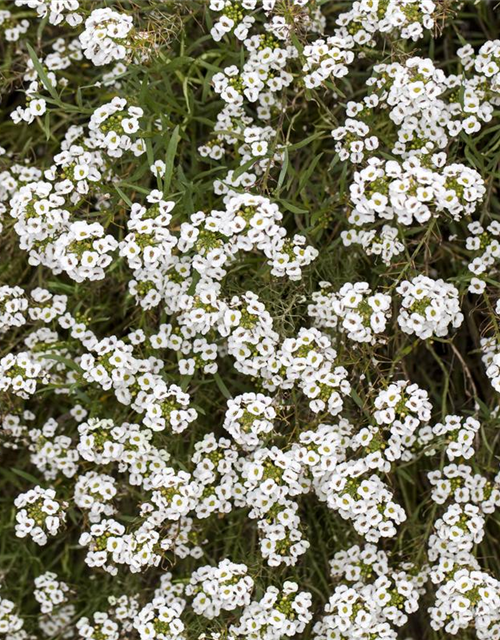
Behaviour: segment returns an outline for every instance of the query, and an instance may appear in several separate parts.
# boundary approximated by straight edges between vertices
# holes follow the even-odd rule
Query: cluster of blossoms
[[[500,629],[500,618],[498,614],[500,599],[500,582],[484,571],[464,567],[451,572],[452,577],[437,590],[435,606],[430,610],[432,627],[437,630],[444,629],[447,633],[456,634],[461,630],[474,626],[478,640],[496,637]]]
[[[17,327],[21,326],[26,322],[25,313],[28,307],[28,301],[24,296],[24,290],[20,287],[1,286],[0,289],[0,306],[1,310],[0,323],[0,329],[1,333],[5,332],[11,327]]]
[[[426,276],[421,275],[414,278],[410,281],[403,281],[396,290],[402,295],[402,307],[398,317],[398,323],[404,333],[417,335],[420,339],[425,340],[432,336],[443,337],[449,333],[450,326],[456,328],[462,324],[464,316],[460,309],[459,292],[454,286],[441,280],[434,280]]]
[[[485,366],[485,373],[490,380],[491,384],[495,391],[500,392],[500,345],[494,337],[489,338],[482,338],[481,343],[482,359]]]
[[[485,227],[478,222],[473,222],[468,225],[468,230],[470,234],[466,240],[466,249],[471,252],[474,256],[468,266],[469,271],[473,274],[469,288],[469,292],[477,294],[483,293],[486,287],[486,283],[485,279],[496,271],[495,264],[500,258],[500,242],[498,238],[500,235],[500,223],[495,220]]]
[[[474,473],[469,465],[452,463],[445,466],[442,471],[436,470],[428,474],[429,482],[433,485],[432,500],[438,504],[444,504],[452,498],[457,503],[464,503],[471,502],[480,506],[482,511],[487,514],[494,512],[499,503],[500,495],[498,482],[499,478],[497,473],[493,483],[480,474]]]
[[[451,415],[447,415],[443,423],[437,423],[432,428],[434,436],[438,437],[445,436],[447,444],[445,449],[447,457],[451,460],[463,458],[467,460],[474,456],[474,440],[480,429],[480,424],[477,419],[470,417],[464,420],[461,416]]]
[[[0,9],[0,31],[5,40],[11,42],[17,42],[23,34],[24,34],[28,31],[30,24],[28,20],[24,19],[16,19],[10,10]]]
[[[15,611],[16,608],[14,603],[6,598],[0,597],[0,633],[6,637],[20,640],[24,640],[28,638],[28,633],[23,629],[24,621]]]
[[[319,328],[337,329],[346,334],[348,338],[357,342],[373,343],[376,339],[376,335],[384,332],[391,314],[391,296],[383,293],[377,293],[373,294],[367,282],[345,283],[336,294],[329,291],[331,285],[325,282],[321,282],[322,290],[313,294],[312,299],[313,303],[308,308],[308,314]]]
[[[442,515],[434,521],[434,531],[429,539],[430,577],[436,588],[434,605],[429,609],[431,627],[437,631],[442,630],[453,635],[464,629],[473,628],[479,640],[496,637],[500,631],[500,618],[498,606],[500,595],[500,582],[481,568],[475,554],[475,547],[484,539],[486,516],[494,513],[500,504],[499,474],[492,481],[482,474],[474,472],[471,466],[453,461],[473,458],[474,452],[474,439],[481,426],[477,420],[471,417],[465,419],[456,415],[448,415],[443,422],[432,427],[435,437],[451,438],[444,452],[450,463],[440,470],[430,472],[427,477],[433,488],[431,499],[443,508]]]
[[[342,232],[341,235],[344,246],[349,247],[353,245],[361,245],[368,256],[380,256],[385,265],[389,265],[394,257],[400,255],[404,250],[405,246],[399,239],[399,232],[397,228],[389,225],[383,225],[379,232],[377,229],[365,230],[358,230],[354,228]]]
[[[429,610],[432,629],[443,630],[454,635],[461,629],[474,628],[479,639],[495,637],[500,629],[500,620],[497,604],[500,594],[498,581],[481,569],[473,553],[473,548],[484,536],[484,514],[492,511],[498,498],[494,497],[494,503],[487,500],[474,505],[471,501],[478,497],[478,493],[467,495],[467,488],[463,486],[464,492],[456,491],[450,498],[458,497],[460,502],[451,502],[441,518],[435,522],[435,533],[429,538],[429,556],[434,562],[430,575],[433,583],[438,585],[435,596],[435,605]],[[450,481],[455,483],[464,479],[464,471],[457,477],[453,472],[454,465],[450,465],[446,472],[450,477]],[[445,500],[441,494],[434,494],[439,505]]]
[[[59,502],[56,498],[56,492],[52,489],[44,489],[39,486],[37,486],[25,493],[20,494],[15,501],[15,506],[17,510],[16,519],[16,535],[22,538],[29,536],[39,545],[46,545],[48,540],[48,535],[55,536],[64,524],[66,516],[65,511],[66,504]]]
[[[112,516],[115,512],[112,502],[117,493],[116,481],[113,477],[105,474],[100,474],[94,471],[90,471],[85,474],[80,475],[75,485],[74,498],[75,504],[81,509],[87,511],[90,522],[99,522],[102,516]]]
[[[355,431],[352,424],[341,418],[338,425],[321,424],[317,430],[304,432],[292,450],[294,459],[302,469],[300,479],[301,491],[313,489],[317,496],[344,519],[351,521],[356,531],[369,542],[377,542],[380,538],[396,536],[397,525],[405,521],[407,516],[403,508],[395,502],[393,493],[386,483],[376,472],[387,474],[397,460],[412,460],[416,452],[424,447],[433,436],[428,424],[432,409],[427,393],[416,385],[401,381],[380,392],[374,399],[374,423]]]
[[[366,637],[368,633],[380,638],[395,640],[398,636],[395,628],[403,626],[408,620],[410,614],[417,610],[419,598],[422,593],[422,585],[426,580],[426,571],[416,572],[412,566],[403,565],[394,569],[390,567],[388,554],[369,544],[362,548],[355,546],[346,551],[337,552],[331,562],[332,576],[337,580],[344,578],[345,582],[336,587],[325,608],[325,615],[314,627],[314,640],[325,640],[329,638],[338,638],[344,640]]]
[[[79,38],[85,56],[95,65],[99,66],[108,64],[113,61],[121,60],[126,57],[130,43],[130,33],[133,28],[133,20],[131,16],[114,11],[108,7],[94,10],[85,22],[85,28]]]
[[[51,613],[67,601],[67,595],[69,588],[67,584],[57,579],[57,575],[52,572],[47,572],[35,578],[34,585],[35,585],[34,596],[40,606],[42,613]]]
[[[290,581],[285,581],[281,590],[276,587],[268,587],[260,600],[252,602],[245,607],[237,624],[230,627],[229,632],[229,638],[252,637],[264,640],[279,640],[283,638],[293,637],[302,633],[312,618],[311,608],[312,598],[309,592],[300,591],[297,583]]]
[[[482,176],[466,163],[452,161],[444,150],[451,141],[460,135],[473,136],[487,123],[491,121],[496,94],[483,91],[485,83],[480,75],[469,76],[466,72],[473,68],[470,51],[458,50],[465,73],[447,75],[428,58],[412,57],[404,61],[374,65],[372,77],[365,83],[372,90],[359,100],[347,102],[345,123],[332,131],[339,157],[356,165],[350,188],[350,200],[347,219],[351,227],[342,233],[343,245],[360,244],[368,255],[382,255],[384,262],[389,263],[402,252],[410,237],[404,227],[422,225],[430,221],[446,224],[447,220],[470,219],[486,196],[486,186]],[[398,12],[403,7],[416,17],[412,2],[395,2]],[[380,2],[360,3],[371,7],[372,11],[378,12]],[[391,130],[391,136],[381,136],[383,128]],[[384,151],[399,158],[387,158]],[[365,32],[361,29],[354,38]]]
[[[369,427],[361,431],[357,437],[362,446],[367,447],[368,451],[380,444],[380,432],[386,432],[383,444],[383,455],[390,463],[399,459],[410,460],[413,456],[414,449],[426,443],[432,437],[428,423],[431,419],[432,407],[427,391],[420,388],[415,384],[410,384],[406,381],[399,381],[389,385],[387,389],[380,392],[374,399],[375,410],[373,415],[377,428]]]
[[[115,97],[112,101],[95,110],[88,123],[89,137],[88,143],[94,148],[105,150],[106,154],[113,158],[120,158],[125,151],[130,151],[136,156],[140,155],[145,151],[143,140],[135,136],[140,128],[140,119],[143,115],[142,108],[127,105],[127,99]],[[75,178],[81,180],[87,178],[91,168],[80,162],[75,169]]]
[[[207,566],[201,567],[192,574],[185,591],[186,595],[194,597],[192,605],[195,612],[209,619],[217,617],[222,610],[230,611],[238,607],[249,604],[254,584],[253,579],[247,575],[247,565],[233,563],[226,558],[216,567]]]
[[[273,398],[262,394],[246,393],[228,401],[228,405],[223,426],[229,433],[237,444],[247,450],[252,450],[263,444],[263,439],[273,431],[276,411],[273,405]]]
[[[21,619],[13,601],[0,597],[0,635],[8,640],[32,640],[36,637],[101,640],[283,640],[308,636],[316,640],[398,640],[411,616],[421,615],[438,634],[474,629],[479,640],[500,639],[500,582],[480,565],[478,547],[487,536],[487,520],[500,506],[500,472],[490,473],[496,456],[490,456],[483,476],[477,452],[490,393],[500,392],[499,301],[489,315],[488,336],[475,339],[493,390],[477,392],[476,378],[454,340],[468,310],[467,290],[492,309],[488,287],[497,286],[500,224],[495,218],[494,186],[478,151],[491,132],[500,103],[500,40],[458,49],[456,68],[398,50],[399,39],[425,46],[435,30],[446,26],[448,4],[430,0],[355,0],[343,11],[318,0],[209,0],[209,14],[160,2],[96,3],[85,0],[14,0],[5,11],[0,0],[0,28],[27,101],[9,100],[7,149],[0,148],[0,231],[20,260],[0,286],[0,436],[13,470],[13,532],[31,547],[53,545],[54,558],[34,576],[31,592],[40,614]],[[445,411],[459,383],[448,369],[447,357],[456,357],[472,390],[463,416]],[[414,562],[396,552],[420,514],[428,518]],[[324,172],[324,139],[329,140],[331,184],[315,191]],[[17,150],[11,131],[28,136],[36,161]],[[187,25],[204,33],[195,43],[184,31],[170,46],[168,35]],[[428,350],[446,377],[442,384],[426,370]],[[318,557],[318,538],[336,543],[332,555]],[[414,465],[424,457],[432,469],[419,477]],[[312,585],[326,563],[325,590]],[[310,145],[319,145],[314,160],[301,154]],[[485,422],[498,420],[496,403]],[[408,367],[410,353],[424,361]],[[214,108],[203,112],[211,90]]]
[[[51,24],[57,25],[65,21],[71,26],[78,26],[82,21],[82,16],[80,12],[80,0],[15,0],[15,5],[19,7],[28,7],[36,10],[37,15],[42,18],[47,18]]]
[[[17,286],[13,287],[7,285],[0,287],[0,334],[6,333],[11,328],[21,327],[30,321],[47,323],[66,312],[67,296],[63,295],[53,295],[46,289],[38,287],[33,289],[28,296],[23,288]]]
[[[434,27],[437,14],[437,4],[431,0],[391,0],[382,3],[367,1],[355,1],[350,11],[342,14],[337,18],[337,23],[348,31],[352,30],[355,34],[353,38],[357,44],[373,44],[374,35],[379,34],[391,33],[403,39],[417,40],[424,35],[424,28],[429,30]]]
[[[159,640],[168,640],[181,639],[185,638],[184,631],[185,627],[180,617],[184,607],[182,602],[174,600],[172,602],[160,595],[156,597],[138,613],[134,620],[134,627],[138,632],[141,639],[147,640],[155,638]]]
[[[446,165],[440,173],[424,166],[419,158],[410,158],[401,164],[392,160],[388,161],[378,158],[369,158],[367,167],[354,174],[354,181],[351,185],[350,190],[353,208],[348,217],[349,222],[358,226],[366,225],[380,219],[394,221],[402,225],[409,226],[416,222],[423,224],[433,217],[447,212],[455,220],[474,212],[485,193],[484,184],[478,172],[458,164]],[[434,157],[434,162],[438,163],[438,158]]]
[[[311,544],[303,536],[297,501],[291,499],[305,492],[305,487],[301,484],[299,475],[300,467],[295,460],[292,452],[284,452],[276,447],[259,449],[243,461],[241,473],[243,486],[243,499],[241,503],[249,508],[249,517],[257,519],[260,538],[261,553],[270,566],[295,565],[301,555],[305,553]]]

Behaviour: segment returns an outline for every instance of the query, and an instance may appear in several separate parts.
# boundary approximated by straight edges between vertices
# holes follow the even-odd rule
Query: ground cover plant
[[[418,640],[500,638],[499,467],[500,315],[500,6],[487,1],[413,0],[0,0],[0,637],[9,640],[84,638],[99,640]]]

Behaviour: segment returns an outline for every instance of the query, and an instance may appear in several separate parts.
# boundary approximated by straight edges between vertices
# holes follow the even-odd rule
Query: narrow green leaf
[[[22,478],[36,485],[40,485],[40,479],[23,470],[11,467],[11,471]]]
[[[60,98],[52,84],[48,76],[36,54],[36,53],[30,44],[26,41],[26,46],[31,59],[33,63],[35,69],[42,83],[46,89],[52,97],[56,102],[61,103]]]
[[[231,399],[232,395],[223,381],[219,373],[217,371],[213,376],[218,388],[226,399]]]
[[[176,157],[177,149],[180,138],[179,125],[177,125],[174,129],[170,138],[167,148],[165,160],[166,167],[163,179],[164,185],[164,196],[168,193],[171,183],[173,174],[175,158]]]

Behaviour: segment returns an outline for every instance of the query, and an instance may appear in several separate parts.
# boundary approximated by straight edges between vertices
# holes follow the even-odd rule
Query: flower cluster
[[[94,9],[85,22],[85,29],[80,35],[80,41],[85,56],[95,65],[99,66],[108,64],[113,61],[124,59],[127,55],[130,33],[133,28],[133,22],[132,17],[125,14],[116,12],[109,8]]]
[[[253,579],[247,575],[247,567],[243,564],[236,564],[225,558],[217,567],[205,566],[201,567],[192,574],[185,591],[186,595],[194,597],[192,605],[195,612],[209,619],[217,617],[223,609],[230,611],[238,607],[249,604],[254,584]]]
[[[401,304],[402,308],[398,316],[398,324],[406,334],[416,334],[420,339],[425,340],[432,336],[443,337],[448,334],[450,326],[457,328],[462,324],[464,317],[460,309],[459,292],[454,286],[440,279],[436,280],[421,275],[414,278],[410,281],[404,281],[397,287],[397,291],[402,297]]]
[[[308,308],[308,313],[318,327],[325,328],[337,329],[346,334],[348,338],[357,342],[374,343],[376,334],[384,333],[391,313],[391,296],[383,293],[372,293],[367,282],[358,282],[354,283],[345,283],[337,293],[329,291],[331,284],[321,282],[322,290],[314,293],[312,297],[313,303]]]
[[[353,182],[350,187],[351,200],[353,207],[348,218],[349,223],[360,226],[375,222],[377,219],[395,221],[402,225],[409,226],[416,222],[422,224],[428,222],[434,215],[447,214],[455,219],[473,213],[484,197],[485,189],[483,181],[476,171],[459,164],[446,165],[441,171],[423,166],[419,158],[410,158],[401,164],[395,160],[385,161],[380,158],[373,157],[368,160],[368,166],[355,174]],[[438,163],[437,156],[434,163]]]
[[[231,435],[235,442],[247,450],[251,450],[263,444],[262,438],[273,431],[274,426],[273,421],[276,416],[276,411],[273,405],[273,398],[263,394],[247,393],[228,401],[228,406],[223,426]]]
[[[15,604],[6,598],[0,597],[0,632],[6,637],[15,638],[20,640],[24,640],[28,638],[27,632],[23,629],[24,621],[15,611]]]
[[[333,637],[349,640],[365,636],[368,632],[382,638],[395,639],[397,635],[395,628],[403,626],[408,620],[409,614],[417,610],[422,581],[425,582],[425,572],[412,575],[410,567],[390,568],[388,555],[371,545],[362,548],[355,546],[346,551],[337,553],[331,563],[333,576],[338,579],[344,577],[348,584],[340,584],[336,587],[325,608],[326,615],[315,625],[314,632],[317,640]]]
[[[42,613],[52,613],[54,609],[60,606],[67,601],[67,592],[70,590],[67,584],[57,579],[57,575],[52,572],[47,572],[37,577],[34,582],[35,588],[34,595],[40,606]]]
[[[56,498],[56,492],[52,489],[44,489],[37,485],[35,488],[19,495],[15,501],[15,506],[17,510],[16,517],[16,535],[22,538],[29,536],[38,544],[44,546],[48,540],[48,535],[55,536],[64,524],[66,516],[65,513],[66,504],[59,502]]]
[[[310,610],[312,602],[311,593],[300,591],[297,583],[290,581],[285,581],[281,590],[276,587],[268,587],[260,600],[252,602],[245,607],[238,623],[230,628],[231,637],[245,637],[252,636],[264,640],[278,640],[282,638],[293,637],[303,632],[313,616]]]

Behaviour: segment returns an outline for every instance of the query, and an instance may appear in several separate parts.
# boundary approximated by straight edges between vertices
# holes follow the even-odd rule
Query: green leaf
[[[288,148],[286,148],[284,154],[284,159],[282,167],[279,176],[277,184],[277,190],[278,192],[281,188],[283,184],[288,170],[289,164],[289,159]]]
[[[355,389],[352,388],[351,390],[351,394],[350,395],[358,407],[362,409],[363,407],[363,403],[360,397],[355,390]]]
[[[31,59],[33,63],[35,69],[42,83],[46,89],[52,97],[57,103],[61,104],[60,98],[52,84],[48,76],[36,54],[34,50],[28,42],[26,42],[26,46]]]
[[[219,373],[217,371],[213,376],[214,379],[219,389],[223,395],[226,399],[231,399],[232,395],[223,381]]]
[[[233,178],[235,179],[239,177],[248,170],[251,169],[256,162],[256,158],[252,158],[252,159],[248,161],[234,170],[233,174]]]
[[[316,167],[319,162],[324,154],[323,152],[314,158],[314,159],[310,164],[306,170],[301,176],[299,183],[299,187],[298,189],[299,193],[304,189]]]
[[[66,358],[57,354],[44,354],[44,358],[65,364],[68,368],[82,374],[83,371],[79,365],[72,359]]]
[[[285,200],[281,199],[280,198],[279,203],[283,205],[283,207],[293,213],[298,214],[304,214],[308,213],[308,209],[302,209],[295,205]]]
[[[125,203],[129,206],[132,207],[132,202],[128,196],[115,184],[114,187],[117,192]]]
[[[11,467],[11,471],[22,478],[36,485],[40,485],[40,479],[23,470]]]
[[[163,179],[164,185],[164,196],[168,193],[171,184],[178,144],[180,139],[179,126],[178,124],[174,129],[170,138],[167,148],[165,160],[166,167]]]

